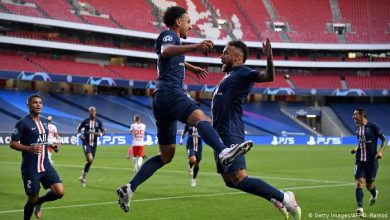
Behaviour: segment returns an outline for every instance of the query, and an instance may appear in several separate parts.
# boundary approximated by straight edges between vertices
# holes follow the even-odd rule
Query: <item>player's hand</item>
[[[377,159],[381,159],[383,155],[383,154],[380,150],[380,153],[379,151],[375,157]]]
[[[214,43],[210,40],[206,40],[202,41],[201,43],[199,43],[196,45],[197,49],[201,50],[202,52],[207,53],[213,49]]]
[[[358,151],[355,149],[356,148],[350,150],[351,155],[352,154],[354,154]]]
[[[268,59],[268,57],[272,57],[272,49],[271,44],[269,38],[267,38],[265,42],[266,43],[262,42],[263,49],[263,53]]]
[[[207,78],[208,74],[208,71],[207,73],[206,69],[196,66],[193,66],[192,70],[191,68],[191,72],[195,73],[198,78],[201,79],[201,78],[203,79]]]
[[[32,148],[29,148],[31,153],[38,154],[42,152],[42,144],[34,144],[33,143]]]

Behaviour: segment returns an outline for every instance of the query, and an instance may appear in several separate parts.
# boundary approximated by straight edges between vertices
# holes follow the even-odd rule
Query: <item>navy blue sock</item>
[[[357,204],[358,207],[363,207],[363,189],[361,188],[356,188],[355,192]]]
[[[376,188],[374,185],[373,189],[369,190],[373,197],[377,196],[376,195]]]
[[[282,202],[284,198],[284,194],[279,190],[270,185],[262,180],[248,177],[245,177],[237,186],[236,188],[248,193],[256,195],[266,199],[270,201],[272,198]]]
[[[34,210],[35,204],[29,201],[27,201],[24,207],[24,220],[30,220]]]
[[[154,172],[155,172],[163,166],[164,166],[164,164],[159,155],[153,157],[148,160],[142,165],[140,169],[129,183],[131,184],[131,189],[134,193],[136,189],[136,188],[154,174]]]
[[[216,153],[218,154],[226,147],[223,143],[219,135],[216,130],[212,127],[210,123],[206,121],[202,121],[198,123],[197,128],[200,135],[206,144],[213,148]]]
[[[89,169],[90,169],[91,163],[86,162],[84,169],[84,172],[87,173],[88,173]]]
[[[199,166],[197,165],[194,166],[193,175],[193,179],[196,179],[197,177],[198,172],[199,170]]]
[[[36,204],[41,204],[45,202],[57,200],[58,198],[53,191],[50,190],[50,191],[43,196],[39,198],[38,203]]]
[[[192,164],[190,160],[189,165],[190,170],[194,165],[193,162]]]

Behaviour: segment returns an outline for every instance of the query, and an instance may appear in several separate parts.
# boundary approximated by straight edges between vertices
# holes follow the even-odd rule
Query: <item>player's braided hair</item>
[[[163,20],[164,24],[168,27],[170,27],[174,26],[176,19],[180,18],[180,17],[186,13],[188,12],[183,8],[179,6],[173,6],[169,8],[168,7],[163,16]]]
[[[241,50],[243,54],[243,62],[245,63],[246,59],[247,61],[248,53],[248,48],[246,44],[242,41],[238,40],[233,40],[235,41],[231,41],[227,44],[230,46],[236,47],[237,48]]]

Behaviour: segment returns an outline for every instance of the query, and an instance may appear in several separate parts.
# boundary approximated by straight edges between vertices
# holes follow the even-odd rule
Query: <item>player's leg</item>
[[[137,162],[137,168],[140,169],[143,163],[144,151],[144,146],[138,146],[138,150],[137,155],[138,155]]]
[[[53,151],[52,147],[49,147],[47,148],[48,158],[51,164],[54,164],[54,161],[52,159],[52,151]]]
[[[364,215],[363,203],[363,199],[364,195],[363,192],[363,188],[365,181],[365,176],[366,174],[365,167],[364,163],[358,162],[355,165],[355,173],[354,173],[356,185],[355,191],[355,195],[357,204],[357,208],[356,213],[360,215]]]
[[[137,172],[138,170],[137,159],[138,161],[138,147],[134,146],[132,147],[133,149],[133,160],[132,158],[133,168],[134,172]]]
[[[366,187],[369,192],[370,190],[371,196],[369,202],[370,206],[374,205],[376,202],[378,198],[378,191],[375,186],[374,183],[379,165],[377,160],[370,162],[368,168],[367,166],[366,179]]]
[[[92,149],[92,146],[88,145],[84,145],[84,152],[86,160],[86,162],[84,168],[82,172],[82,174],[79,178],[79,180],[82,186],[85,187],[86,187],[86,178],[89,171],[91,165],[93,161],[93,153],[94,149]]]
[[[32,173],[25,172],[27,173],[22,173],[23,182],[25,191],[27,196],[28,196],[28,199],[24,206],[24,219],[30,219],[34,211],[34,208],[39,198],[39,193],[40,185],[39,178],[37,174],[30,172]],[[40,217],[41,216],[37,216],[37,218]]]

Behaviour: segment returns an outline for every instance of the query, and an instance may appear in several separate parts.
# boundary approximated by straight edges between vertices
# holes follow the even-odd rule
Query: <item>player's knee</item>
[[[34,204],[37,204],[39,199],[38,195],[36,196],[30,196],[28,197],[28,201]]]
[[[174,156],[175,155],[169,154],[162,155],[164,154],[160,155],[161,161],[162,159],[163,164],[167,164],[171,162]]]
[[[364,182],[361,180],[357,180],[356,183],[356,187],[359,188],[363,188]]]
[[[374,184],[372,183],[367,183],[366,186],[367,190],[372,190],[374,188]]]

